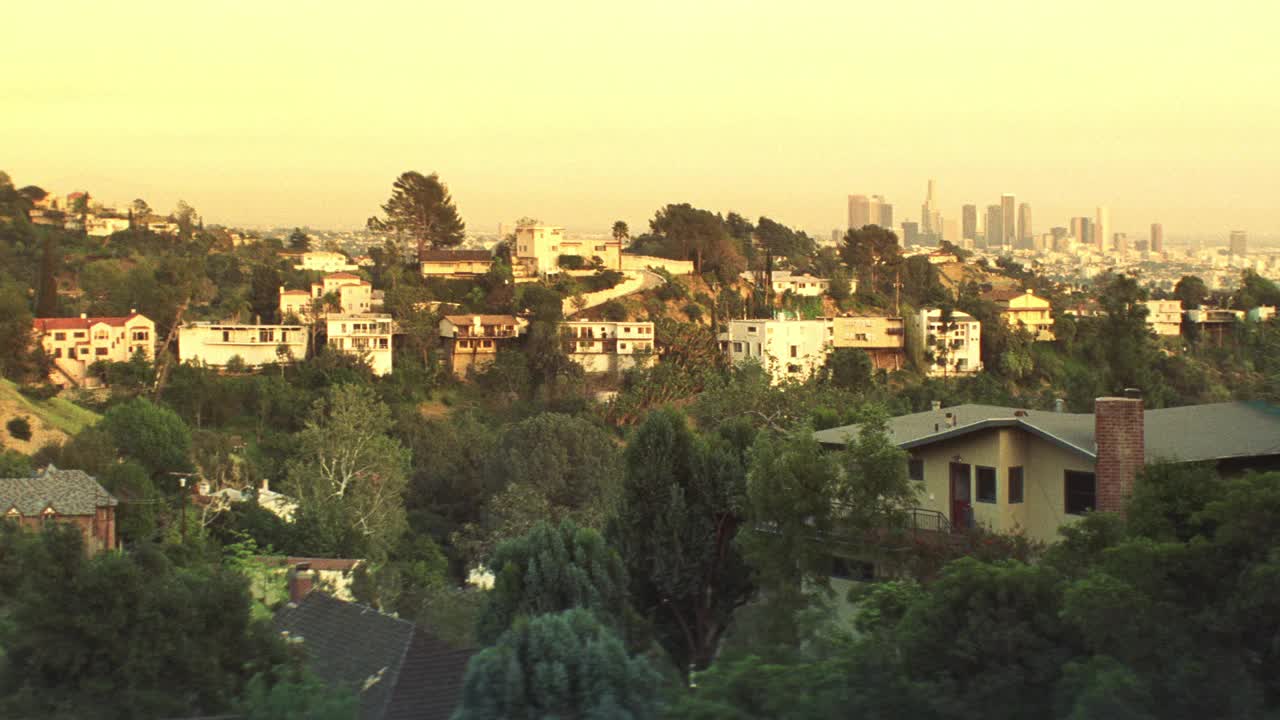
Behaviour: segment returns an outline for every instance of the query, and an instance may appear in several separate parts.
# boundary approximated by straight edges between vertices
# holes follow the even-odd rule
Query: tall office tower
[[[1096,248],[1100,253],[1104,253],[1109,250],[1108,244],[1112,242],[1111,224],[1109,208],[1105,206],[1099,206],[1096,211],[1096,221],[1094,229],[1094,236]]]
[[[1032,244],[1033,234],[1031,208],[1030,204],[1024,202],[1019,205],[1018,210],[1018,233],[1019,245],[1024,248],[1030,248]]]
[[[1243,257],[1247,255],[1247,235],[1245,231],[1239,230],[1234,230],[1230,232],[1229,250],[1231,255],[1236,256]]]
[[[985,245],[988,249],[1001,247],[1004,229],[1004,224],[1001,205],[988,205],[986,212],[986,218],[984,232]]]
[[[1016,230],[1016,206],[1015,195],[1007,193],[1002,195],[1000,201],[1002,212],[1003,231],[1000,234],[1000,244],[1012,249],[1017,241]]]
[[[901,244],[904,247],[911,245],[915,245],[919,243],[919,226],[917,222],[904,221],[901,226],[902,230]]]
[[[866,225],[872,224],[871,207],[871,198],[864,195],[848,195],[848,227],[851,229],[858,229]]]
[[[882,228],[893,229],[893,205],[882,201],[879,207],[879,213],[877,223]]]
[[[1148,246],[1150,251],[1154,253],[1164,253],[1163,227],[1161,223],[1152,223],[1150,227],[1150,233]]]
[[[938,208],[935,193],[935,179],[929,179],[927,186],[927,195],[921,211],[921,232],[926,235],[940,235],[943,231],[940,212]]]
[[[975,205],[967,204],[962,206],[962,239],[971,240],[975,240],[977,236],[977,209]]]
[[[1113,237],[1113,245],[1115,252],[1119,255],[1124,255],[1128,253],[1129,249],[1129,245],[1126,233],[1115,233]]]
[[[1069,232],[1066,227],[1056,226],[1051,229],[1052,242],[1051,247],[1055,250],[1063,250],[1065,239],[1069,236]]]
[[[957,246],[962,245],[961,226],[960,222],[954,219],[943,219],[942,239]]]

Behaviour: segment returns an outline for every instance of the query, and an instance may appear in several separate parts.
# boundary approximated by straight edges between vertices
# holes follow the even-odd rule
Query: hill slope
[[[29,455],[42,446],[50,442],[62,442],[82,429],[97,422],[101,416],[62,398],[56,397],[48,400],[34,401],[22,395],[14,383],[0,379],[0,445]],[[5,426],[13,417],[27,417],[31,425],[33,437],[28,441],[22,441],[10,436]]]

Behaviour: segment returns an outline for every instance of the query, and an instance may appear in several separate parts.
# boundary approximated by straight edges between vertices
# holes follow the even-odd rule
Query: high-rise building
[[[1150,251],[1154,253],[1163,253],[1164,249],[1163,228],[1161,223],[1152,223],[1150,227],[1150,234],[1148,246]]]
[[[865,195],[848,195],[848,227],[851,229],[858,229],[864,226],[872,224],[871,205],[871,198]]]
[[[878,225],[883,228],[890,229],[894,228],[893,221],[893,205],[882,201],[879,207]]]
[[[1016,202],[1014,194],[1006,193],[1001,196],[1001,203],[1003,230],[1000,243],[1006,247],[1012,249],[1015,245],[1017,240],[1016,229]]]
[[[1025,248],[1030,248],[1032,245],[1033,234],[1031,208],[1030,203],[1022,202],[1018,208],[1018,232],[1019,246]]]
[[[1074,217],[1071,221],[1071,234],[1075,238],[1077,245],[1084,246],[1096,246],[1095,239],[1095,228],[1091,219],[1087,217]]]
[[[839,244],[844,236],[844,232],[839,229],[833,229],[831,232],[831,240],[833,244]]]
[[[1066,227],[1056,226],[1051,229],[1052,243],[1047,249],[1051,249],[1057,251],[1065,250],[1065,239],[1069,236],[1069,232]]]
[[[1113,245],[1115,252],[1119,255],[1125,255],[1129,250],[1129,245],[1126,233],[1115,233],[1113,237]]]
[[[971,204],[967,204],[962,207],[962,239],[969,240],[975,240],[977,236],[977,210],[976,205]]]
[[[919,243],[919,225],[915,222],[906,221],[901,224],[902,232],[902,246],[915,245]]]
[[[943,231],[940,212],[938,211],[935,193],[935,180],[928,179],[926,200],[922,206],[921,224],[921,232],[925,235],[931,235],[940,236]]]
[[[986,248],[999,248],[1002,244],[1004,229],[1004,224],[1001,205],[988,205],[986,212],[986,217],[984,231],[984,240]]]
[[[962,246],[961,229],[960,223],[954,219],[944,219],[941,239],[958,246]]]
[[[1243,257],[1247,255],[1247,235],[1245,231],[1239,230],[1233,230],[1230,234],[1229,248],[1230,254],[1234,256]]]
[[[1096,211],[1096,221],[1094,231],[1094,236],[1096,248],[1100,253],[1104,253],[1109,250],[1108,244],[1112,242],[1111,224],[1109,208],[1105,206],[1099,206]]]

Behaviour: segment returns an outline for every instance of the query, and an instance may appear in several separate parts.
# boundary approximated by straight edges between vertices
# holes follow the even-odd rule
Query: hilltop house
[[[445,315],[439,323],[439,334],[445,341],[446,361],[452,373],[460,379],[466,379],[469,373],[479,372],[495,361],[498,349],[512,345],[528,322],[512,315]]]
[[[730,320],[726,330],[719,335],[720,347],[732,364],[739,364],[754,359],[768,372],[775,384],[790,380],[806,381],[824,365],[832,346],[833,327],[828,319],[804,320],[756,319],[752,320]]]
[[[580,257],[589,265],[594,258],[599,258],[605,269],[622,270],[621,242],[613,237],[600,240],[568,239],[563,227],[553,226],[531,225],[517,228],[514,261],[522,270],[523,275],[532,276],[559,273],[561,255]]]
[[[32,477],[18,478],[0,478],[0,513],[5,521],[15,523],[27,529],[38,529],[49,523],[67,523],[75,525],[83,535],[86,551],[91,554],[116,548],[117,544],[115,511],[118,501],[90,476],[79,470],[60,470],[50,464],[44,471]]]
[[[224,368],[237,356],[246,368],[254,368],[273,363],[292,362],[306,358],[309,345],[308,329],[302,325],[263,325],[230,323],[190,322],[179,328],[178,337],[179,361],[183,363],[194,362],[217,368]]]
[[[1151,300],[1143,303],[1147,309],[1146,325],[1158,336],[1177,336],[1181,334],[1181,328],[1183,313],[1183,305],[1181,300]]]
[[[831,343],[833,348],[856,348],[864,350],[870,358],[875,369],[892,372],[902,369],[904,362],[904,322],[901,317],[879,316],[854,316],[830,318],[833,329]]]
[[[569,358],[580,365],[586,373],[617,373],[636,366],[644,357],[646,366],[654,361],[654,322],[564,321],[559,326],[565,352]]]
[[[297,270],[319,271],[328,273],[347,272],[352,272],[358,269],[358,266],[348,260],[347,256],[340,252],[322,251],[309,251],[300,253],[281,253],[293,257],[298,261],[292,266]]]
[[[975,373],[982,370],[981,351],[981,323],[968,314],[956,309],[947,314],[938,308],[923,308],[910,319],[926,351],[932,359],[929,363],[928,375],[932,377],[945,377],[950,375]]]
[[[1093,413],[1072,413],[969,404],[896,417],[887,422],[890,441],[909,453],[908,475],[917,486],[919,509],[938,515],[942,526],[957,531],[978,525],[1002,532],[1020,532],[1040,541],[1054,541],[1060,528],[1092,510],[1120,512],[1138,473],[1149,462],[1213,462],[1225,473],[1280,467],[1280,407],[1259,403],[1221,403],[1144,411],[1141,397],[1134,396],[1097,398]],[[821,430],[814,435],[825,446],[839,449],[857,437],[858,425]]]
[[[419,260],[420,273],[425,277],[431,277],[457,279],[472,278],[487,273],[492,266],[494,260],[492,254],[486,250],[425,250]]]
[[[999,309],[1004,320],[1013,328],[1022,328],[1028,330],[1035,341],[1050,341],[1054,340],[1053,327],[1054,322],[1049,301],[1036,295],[1030,291],[1008,290],[994,290],[984,294],[983,298],[995,304]]]
[[[375,375],[382,376],[390,374],[393,369],[392,337],[395,327],[390,314],[363,313],[355,315],[329,315],[326,319],[326,328],[327,346],[335,351],[360,356],[366,360]]]
[[[91,386],[97,383],[89,376],[88,369],[96,361],[126,362],[136,353],[141,353],[150,363],[155,357],[155,326],[154,321],[132,310],[130,315],[121,317],[88,317],[82,313],[78,318],[38,318],[34,320],[34,330],[38,341],[46,354],[52,361],[50,380],[55,383],[66,382],[76,386]]]

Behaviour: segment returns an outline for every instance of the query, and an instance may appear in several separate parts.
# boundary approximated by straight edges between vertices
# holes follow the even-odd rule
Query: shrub
[[[34,401],[43,401],[48,400],[56,396],[59,391],[58,387],[50,383],[45,383],[30,385],[24,385],[19,388],[19,392],[25,397]]]
[[[15,417],[8,421],[6,426],[9,433],[14,438],[25,442],[30,440],[32,436],[32,430],[29,420],[25,417]]]
[[[558,264],[562,269],[573,270],[580,270],[586,267],[586,261],[582,256],[576,255],[565,255],[561,254],[558,259]]]
[[[601,306],[600,310],[604,319],[613,322],[622,322],[628,320],[628,312],[624,304],[616,300],[612,300],[605,303]]]
[[[704,315],[702,306],[694,302],[690,302],[684,306],[683,311],[691,322],[699,322]]]

